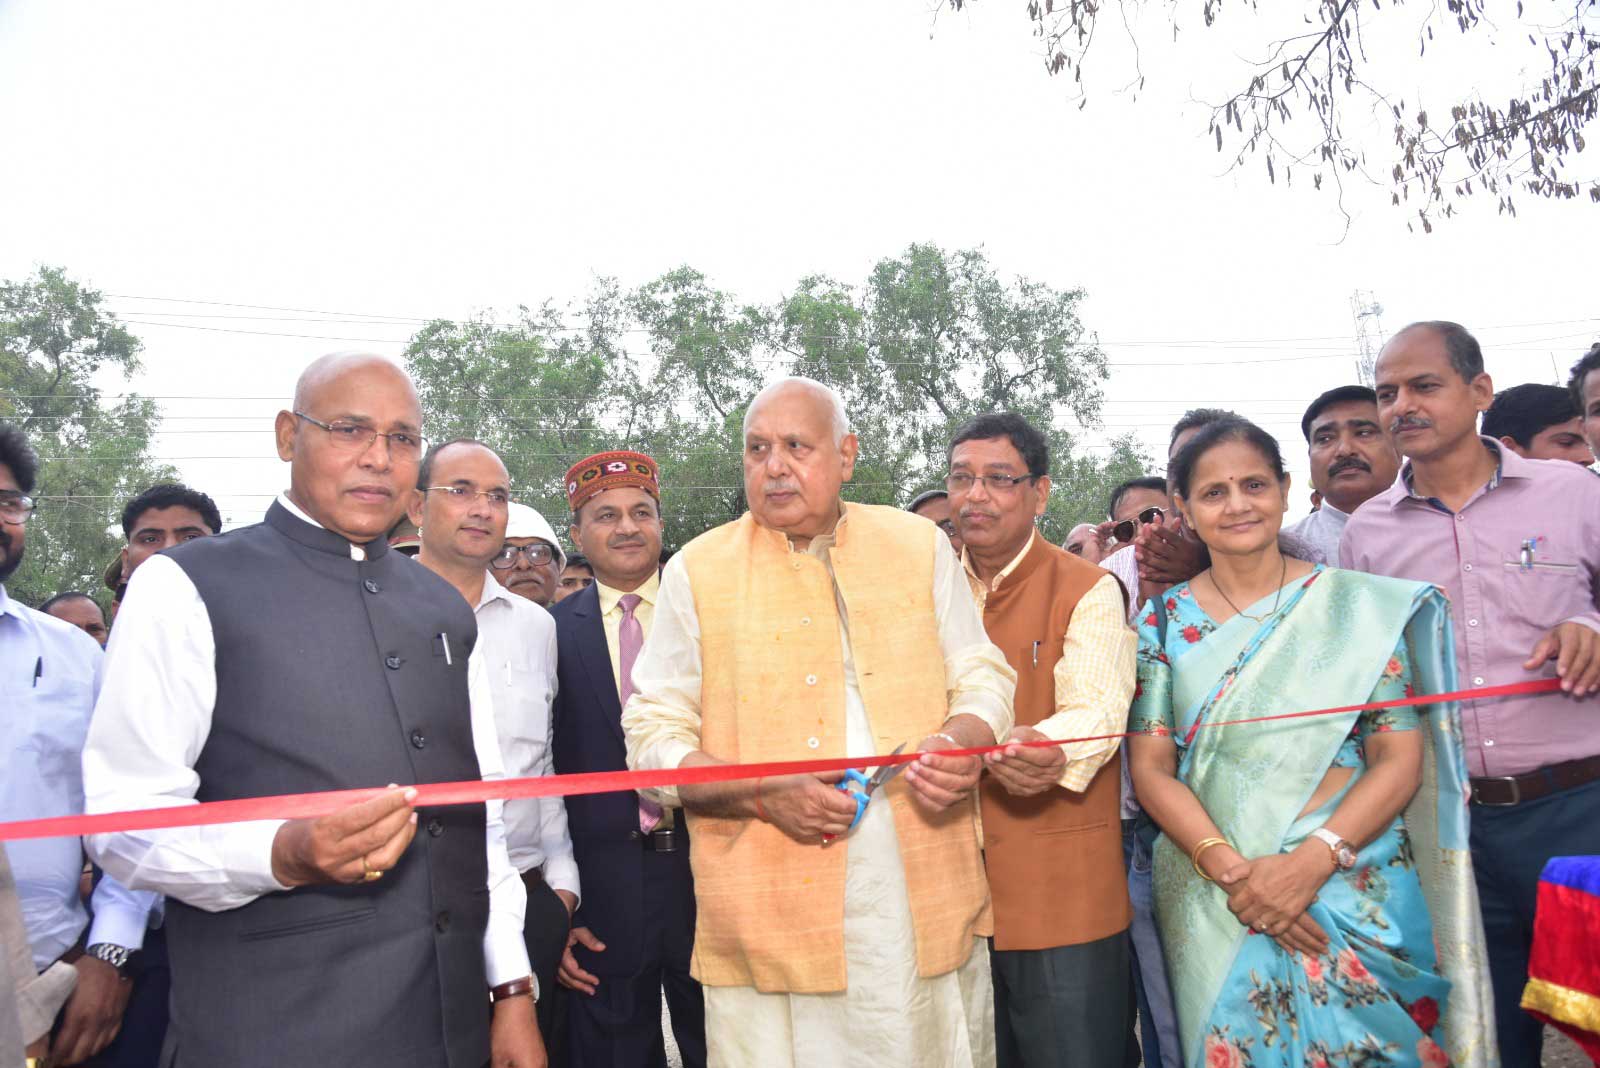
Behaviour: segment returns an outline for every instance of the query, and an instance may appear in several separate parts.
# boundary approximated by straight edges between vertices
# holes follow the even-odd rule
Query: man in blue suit
[[[619,792],[567,798],[568,826],[584,891],[558,977],[574,993],[569,999],[569,1044],[573,1068],[597,1066],[666,1066],[660,999],[665,990],[673,1031],[686,1068],[706,1065],[703,995],[689,971],[694,936],[695,906],[687,827],[680,810],[664,809],[639,793]],[[627,770],[621,710],[632,690],[630,671],[653,621],[662,533],[656,462],[639,452],[615,451],[588,457],[568,471],[567,488],[572,514],[571,538],[593,567],[594,583],[550,607],[557,624],[558,688],[553,708],[553,756],[557,774]]]

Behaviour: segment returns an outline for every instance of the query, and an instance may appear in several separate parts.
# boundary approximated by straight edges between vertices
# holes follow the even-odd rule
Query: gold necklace
[[[1236,615],[1260,624],[1277,612],[1286,580],[1287,564],[1287,556],[1281,556],[1282,564],[1278,589],[1272,608],[1266,616],[1257,617],[1247,614],[1240,610],[1222,589],[1215,578],[1214,569],[1208,570],[1207,575],[1214,587],[1228,605],[1235,611]]]

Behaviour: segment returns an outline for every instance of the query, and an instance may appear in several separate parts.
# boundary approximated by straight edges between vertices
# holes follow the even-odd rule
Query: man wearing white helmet
[[[501,553],[492,562],[494,577],[508,590],[547,609],[555,600],[566,558],[553,528],[539,512],[528,506],[513,501],[509,506],[505,541]]]

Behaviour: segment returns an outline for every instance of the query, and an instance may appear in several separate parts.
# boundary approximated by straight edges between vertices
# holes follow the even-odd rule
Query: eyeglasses
[[[507,491],[494,489],[481,491],[462,486],[452,485],[425,486],[424,492],[440,491],[444,493],[458,503],[466,503],[481,497],[492,507],[498,509],[505,509],[510,501]]]
[[[14,525],[21,525],[27,522],[34,512],[37,504],[32,497],[15,491],[0,492],[0,518]]]
[[[525,556],[531,566],[537,566],[549,563],[554,557],[554,551],[551,546],[542,542],[537,542],[522,546],[506,545],[491,561],[491,567],[500,570],[510,569],[516,566],[519,554]]]
[[[990,492],[998,494],[1012,492],[1020,483],[1036,480],[1039,476],[1032,475],[1014,476],[999,474],[974,475],[966,472],[952,472],[946,476],[945,483],[949,494],[965,493],[971,490],[975,482],[981,480]]]
[[[1157,517],[1165,517],[1167,511],[1157,506],[1153,506],[1139,512],[1134,518],[1118,522],[1112,529],[1112,536],[1119,542],[1129,542],[1134,538],[1141,526],[1155,521]]]
[[[393,455],[406,459],[415,459],[421,455],[423,444],[422,435],[408,431],[398,431],[380,434],[374,427],[342,421],[330,423],[323,422],[296,410],[295,416],[327,431],[334,446],[342,451],[364,452],[380,437],[386,439],[387,447]]]
[[[957,529],[953,521],[947,519],[938,521],[935,523],[947,536],[953,539],[957,536]]]

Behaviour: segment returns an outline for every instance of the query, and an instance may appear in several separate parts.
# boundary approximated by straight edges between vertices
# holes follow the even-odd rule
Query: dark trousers
[[[1470,841],[1484,923],[1495,1006],[1495,1018],[1503,1068],[1539,1068],[1543,1041],[1543,1026],[1519,1007],[1527,977],[1539,878],[1545,863],[1553,856],[1600,854],[1600,781],[1525,803],[1503,807],[1472,805]]]
[[[527,893],[524,938],[533,973],[538,981],[539,997],[536,1010],[539,1027],[552,1064],[565,1063],[557,1057],[565,1039],[564,997],[566,990],[558,985],[557,974],[570,928],[570,918],[564,903],[535,870],[523,875],[523,880]]]
[[[1089,943],[1038,950],[990,951],[996,1012],[997,1068],[1097,1068],[1124,1064],[1134,1012],[1127,932],[1120,933]]]
[[[699,983],[688,975],[693,945],[693,906],[691,884],[682,877],[682,858],[646,851],[644,855],[643,903],[645,940],[642,968],[631,977],[602,976],[593,997],[568,991],[568,1047],[570,1068],[665,1068],[667,1062],[661,1024],[661,998],[664,989],[673,1032],[686,1068],[706,1068],[706,1050],[703,994]]]

